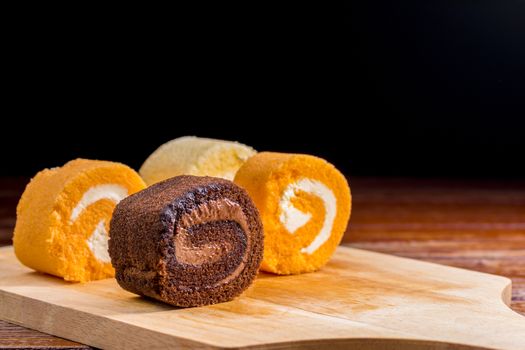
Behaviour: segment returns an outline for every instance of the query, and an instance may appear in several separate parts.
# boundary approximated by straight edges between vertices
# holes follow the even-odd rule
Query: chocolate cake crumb
[[[121,201],[115,209],[110,225],[109,251],[118,282],[124,289],[137,294],[151,297],[176,306],[187,307],[208,305],[231,300],[242,293],[254,280],[263,256],[263,230],[257,209],[245,190],[227,180],[212,177],[178,176],[156,184]]]

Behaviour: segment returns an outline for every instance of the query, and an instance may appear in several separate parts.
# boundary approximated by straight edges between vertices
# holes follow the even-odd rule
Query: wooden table
[[[345,245],[501,275],[509,277],[513,280],[513,291],[512,308],[525,316],[525,181],[504,182],[483,181],[382,179],[353,178],[351,182],[353,197],[353,209],[350,227],[343,241]],[[89,347],[0,321],[0,348],[80,349]],[[10,244],[13,227],[15,223],[15,206],[27,180],[2,178],[0,182],[0,246]]]

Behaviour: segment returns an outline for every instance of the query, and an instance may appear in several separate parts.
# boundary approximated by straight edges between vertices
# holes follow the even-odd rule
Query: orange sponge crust
[[[17,206],[17,219],[13,239],[16,256],[25,265],[33,269],[62,277],[66,280],[82,282],[110,277],[114,276],[114,271],[109,260],[105,258],[107,254],[106,248],[110,219],[116,203],[125,196],[144,189],[146,185],[136,172],[123,164],[105,161],[78,159],[69,162],[62,167],[42,170],[28,184]]]
[[[295,274],[314,271],[326,264],[340,242],[346,229],[351,209],[351,198],[350,189],[344,176],[331,164],[320,158],[308,155],[262,152],[250,158],[237,172],[234,182],[246,189],[254,201],[260,213],[265,232],[264,259],[260,269],[279,274]]]

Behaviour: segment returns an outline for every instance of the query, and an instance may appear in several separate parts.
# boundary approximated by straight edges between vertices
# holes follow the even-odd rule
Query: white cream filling
[[[70,217],[71,225],[79,217],[82,212],[92,204],[103,199],[107,199],[112,201],[117,204],[121,200],[128,196],[128,190],[123,186],[115,184],[105,184],[103,185],[97,185],[90,188],[85,192],[80,200],[72,211]],[[110,257],[108,251],[108,241],[109,237],[105,227],[105,219],[101,219],[86,242],[96,259],[97,259],[104,263],[110,263]]]
[[[111,262],[108,250],[108,234],[105,228],[105,220],[103,219],[98,223],[91,236],[87,240],[87,244],[90,249],[95,257],[102,262],[107,263]]]
[[[308,223],[312,216],[310,213],[305,213],[294,207],[291,200],[296,196],[296,191],[303,191],[314,195],[320,198],[324,204],[325,212],[325,216],[322,228],[312,242],[308,246],[301,249],[301,253],[312,254],[330,238],[336,214],[336,198],[331,189],[319,181],[307,178],[303,178],[288,185],[284,191],[279,203],[281,210],[280,221],[292,235],[301,227]]]
[[[70,221],[73,222],[77,219],[81,212],[87,208],[90,205],[102,199],[107,199],[111,200],[116,203],[128,196],[128,192],[126,188],[120,185],[114,184],[104,184],[102,185],[97,185],[90,188],[85,192],[80,200],[72,211],[70,217]]]

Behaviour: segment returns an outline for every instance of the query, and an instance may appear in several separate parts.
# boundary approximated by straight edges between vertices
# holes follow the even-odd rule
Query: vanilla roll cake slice
[[[148,157],[142,166],[139,172],[148,185],[176,176],[181,175],[213,176],[233,180],[236,172],[241,165],[251,156],[256,153],[251,147],[235,142],[188,136],[184,136],[170,141],[162,145]]]
[[[265,243],[264,258],[260,269],[279,274],[295,274],[314,271],[326,264],[339,244],[346,229],[351,209],[351,198],[349,186],[344,176],[331,164],[320,158],[308,155],[262,152],[250,158],[238,171],[234,182],[246,189],[251,196],[259,210],[265,231]]]
[[[18,204],[17,211],[17,218],[13,239],[16,256],[25,265],[36,270],[62,277],[69,281],[83,282],[114,276],[107,248],[109,223],[115,204],[127,196],[145,188],[145,183],[135,171],[123,164],[105,161],[78,159],[69,162],[61,167],[43,170],[36,175],[27,186]]]
[[[109,253],[116,272],[116,279],[123,288],[134,293],[151,297],[176,306],[188,307],[205,305],[228,301],[239,295],[251,284],[257,273],[263,255],[263,231],[257,209],[245,191],[230,181],[212,177],[178,176],[156,184],[121,201],[115,210],[110,227]]]

